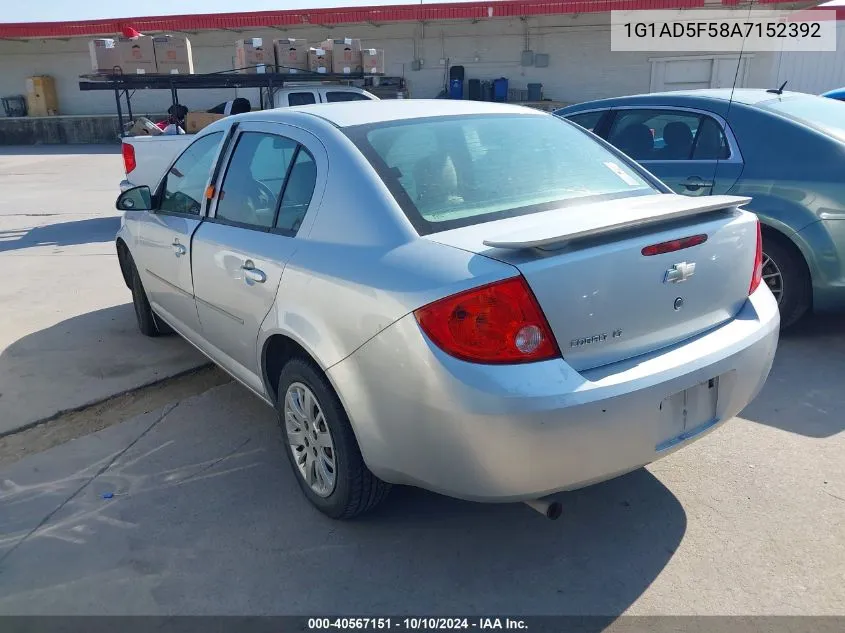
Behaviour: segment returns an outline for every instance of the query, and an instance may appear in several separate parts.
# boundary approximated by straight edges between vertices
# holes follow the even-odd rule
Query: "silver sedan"
[[[348,518],[377,506],[393,484],[409,484],[465,499],[492,502],[529,501],[552,515],[556,510],[542,498],[632,471],[694,441],[741,411],[761,390],[776,351],[779,320],[776,302],[761,278],[761,243],[757,217],[741,208],[749,199],[721,196],[700,199],[676,195],[624,155],[575,125],[541,112],[501,104],[411,100],[334,104],[258,112],[226,118],[201,131],[157,183],[123,192],[116,205],[125,214],[116,240],[121,269],[132,292],[140,330],[150,336],[176,331],[278,411],[290,462],[305,496],[329,517]]]

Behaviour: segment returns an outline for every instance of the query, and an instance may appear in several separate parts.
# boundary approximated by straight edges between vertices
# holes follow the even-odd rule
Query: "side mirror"
[[[145,185],[138,186],[121,193],[116,202],[116,209],[120,211],[148,211],[152,210],[152,195],[149,187]]]

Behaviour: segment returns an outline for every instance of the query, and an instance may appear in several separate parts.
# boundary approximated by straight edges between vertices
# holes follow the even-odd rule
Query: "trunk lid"
[[[584,370],[630,358],[674,344],[730,320],[746,302],[756,249],[756,216],[737,208],[750,200],[725,195],[698,199],[668,193],[589,204],[480,224],[429,235],[425,238],[513,264],[527,280],[546,316],[565,360],[576,370]],[[645,247],[695,236],[695,246],[644,256]]]

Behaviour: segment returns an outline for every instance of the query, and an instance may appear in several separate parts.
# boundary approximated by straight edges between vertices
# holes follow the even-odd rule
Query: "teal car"
[[[845,311],[845,102],[808,94],[760,90],[735,90],[731,99],[731,90],[694,90],[631,96],[583,103],[558,110],[556,114],[580,125],[620,149],[678,193],[691,196],[726,194],[753,197],[749,208],[759,216],[763,227],[764,279],[778,301],[783,327],[795,323],[807,312]]]

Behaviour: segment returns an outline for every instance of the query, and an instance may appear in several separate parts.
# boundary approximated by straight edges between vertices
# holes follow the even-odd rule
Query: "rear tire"
[[[768,234],[763,239],[764,283],[768,285],[778,300],[781,320],[781,329],[786,329],[798,322],[810,308],[812,299],[812,288],[808,270],[805,262],[796,248],[779,237]]]
[[[132,298],[138,326],[142,334],[149,337],[156,337],[163,334],[169,334],[173,332],[172,328],[155,315],[151,308],[134,262],[130,259],[129,263],[130,267]]]
[[[301,358],[293,358],[285,364],[279,376],[277,407],[284,443],[294,474],[303,493],[317,509],[333,519],[349,519],[372,510],[386,498],[391,486],[371,473],[364,462],[356,439],[343,406],[327,378],[313,363]],[[330,473],[331,485],[320,485],[320,481],[309,483],[303,471],[310,472],[305,460],[308,450],[314,451],[314,460],[319,460],[318,451],[326,451],[333,466]],[[295,416],[295,411],[301,417],[302,408],[297,406],[299,394],[308,394],[316,405],[307,407],[313,415],[304,417],[317,421],[310,427]],[[326,445],[332,446],[329,453]],[[307,438],[312,441],[305,445]],[[315,443],[319,436],[320,444]]]

